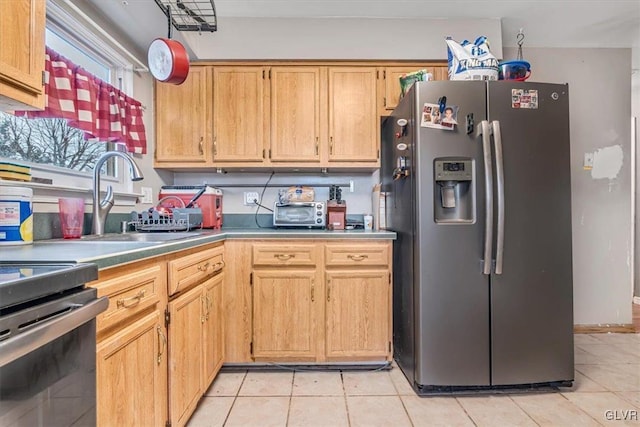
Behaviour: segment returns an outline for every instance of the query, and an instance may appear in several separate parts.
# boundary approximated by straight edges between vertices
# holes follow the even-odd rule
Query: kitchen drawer
[[[206,279],[222,271],[224,267],[224,247],[220,246],[214,248],[205,250],[189,255],[181,257],[168,263],[168,292],[170,296],[178,292],[183,291],[196,284],[200,283]]]
[[[160,300],[160,295],[166,280],[166,274],[162,264],[138,269],[132,272],[99,282],[94,287],[98,290],[98,297],[105,296],[109,298],[109,305],[106,311],[97,316],[97,331],[101,331],[111,327],[157,304]]]
[[[253,244],[252,253],[253,266],[264,266],[268,267],[280,265],[293,266],[315,266],[319,258],[319,250],[317,244]]]
[[[377,266],[386,268],[389,264],[390,245],[370,242],[366,244],[325,244],[325,258],[327,266]]]

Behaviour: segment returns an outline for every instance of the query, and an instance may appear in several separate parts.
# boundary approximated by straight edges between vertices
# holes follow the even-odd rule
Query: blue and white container
[[[32,200],[33,192],[31,188],[0,186],[0,245],[21,245],[33,243],[33,231]]]

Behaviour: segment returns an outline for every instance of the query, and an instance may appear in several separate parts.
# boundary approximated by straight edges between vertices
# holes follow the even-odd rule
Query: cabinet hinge
[[[46,72],[44,71],[42,71],[42,85],[44,86],[46,83]]]
[[[377,159],[380,159],[380,149],[378,149],[377,152]]]
[[[271,79],[271,69],[269,69],[268,76],[269,79]]]
[[[166,309],[165,310],[164,315],[165,323],[165,327],[169,327],[168,326],[170,323],[170,313],[168,308]]]
[[[390,354],[392,348],[392,346],[391,348],[392,344],[390,340],[388,343],[388,350]]]
[[[262,152],[262,158],[265,159],[266,157],[265,158],[266,154],[266,149],[263,149]]]
[[[262,70],[262,78],[265,79],[265,70]]]
[[[381,78],[378,76],[380,75],[379,70],[376,70],[376,79],[377,79]]]
[[[171,425],[172,425],[170,420],[167,420],[165,424],[165,427],[171,427]]]
[[[391,286],[392,281],[391,283],[391,273],[388,273],[388,282]]]
[[[251,271],[250,276],[250,285],[253,285],[253,274]]]
[[[386,107],[387,106],[386,101],[386,97],[383,98],[383,103],[385,106]]]
[[[272,155],[271,153],[271,149],[268,150],[269,158],[270,160]]]
[[[383,79],[386,79],[386,70],[383,70]]]
[[[253,342],[250,342],[250,355],[253,356]]]

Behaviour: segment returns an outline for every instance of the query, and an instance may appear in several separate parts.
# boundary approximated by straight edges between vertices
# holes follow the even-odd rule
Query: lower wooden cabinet
[[[165,426],[170,422],[173,427],[186,425],[200,398],[220,369],[224,361],[223,246],[217,244],[204,246],[99,271],[99,280],[88,284],[97,289],[99,296],[109,297],[109,308],[97,317],[97,426]],[[175,298],[168,302],[168,292],[176,292]]]
[[[203,284],[205,295],[205,321],[203,331],[203,352],[204,356],[203,371],[204,384],[207,386],[212,383],[215,377],[221,368],[224,361],[224,328],[223,305],[223,290],[224,274],[220,274],[208,280]]]
[[[204,317],[204,299],[202,287],[198,286],[179,297],[169,303],[170,323],[168,331],[169,337],[169,356],[170,360],[169,371],[169,413],[172,427],[185,425],[189,417],[194,410],[203,392],[202,369],[202,361],[203,345],[202,341]]]
[[[227,363],[244,363],[273,361],[299,362],[378,361],[391,360],[392,315],[391,294],[391,241],[285,240],[278,239],[254,242],[233,242],[234,253],[242,255],[226,268],[234,278],[234,285],[225,289],[225,301],[233,304],[225,309],[225,322],[227,326]],[[229,336],[231,331],[251,331],[251,334]]]
[[[185,425],[196,407],[200,398],[209,386],[222,365],[224,358],[224,338],[222,309],[224,275],[219,273],[168,302],[169,323],[168,327],[169,345],[169,417],[172,427]]]
[[[126,327],[99,343],[97,347],[97,418],[99,426],[160,426],[166,423],[166,376],[167,372],[166,343],[160,312],[156,310]]]
[[[289,268],[282,268],[278,270],[253,270],[253,355],[256,360],[272,360],[277,359],[314,361],[318,354],[318,323],[321,323],[320,294],[316,295],[316,270],[296,270]]]
[[[391,312],[390,273],[387,269],[382,271],[370,270],[326,271],[326,356],[328,360],[373,359],[381,359],[389,356],[391,351]]]

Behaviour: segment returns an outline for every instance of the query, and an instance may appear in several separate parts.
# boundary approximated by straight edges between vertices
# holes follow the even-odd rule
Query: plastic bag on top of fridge
[[[465,39],[461,44],[448,37],[446,41],[448,48],[448,68],[449,80],[497,80],[499,68],[497,59],[490,51],[488,42],[486,36],[480,36],[472,44]]]

